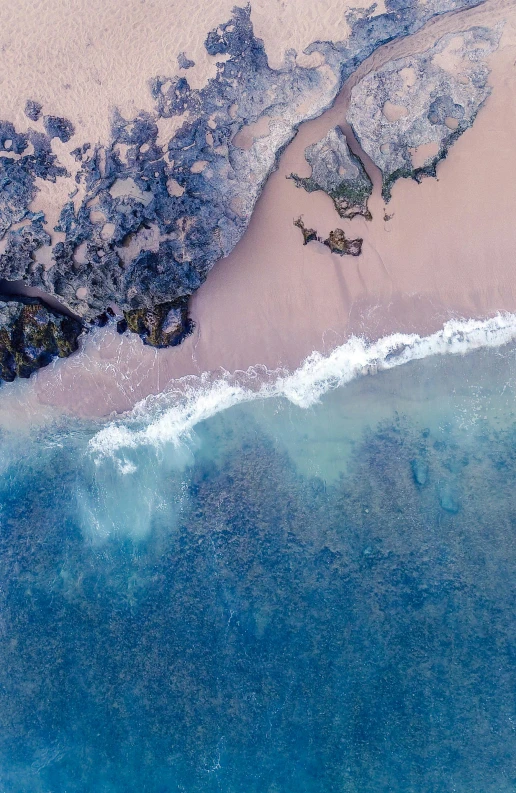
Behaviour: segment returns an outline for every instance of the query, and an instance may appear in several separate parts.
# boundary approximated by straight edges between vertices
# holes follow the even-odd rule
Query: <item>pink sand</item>
[[[253,365],[294,368],[314,349],[328,351],[355,332],[374,338],[396,331],[434,332],[448,317],[488,316],[501,310],[516,311],[514,256],[516,248],[516,103],[516,10],[513,4],[490,0],[480,8],[439,18],[413,37],[384,46],[363,64],[344,88],[334,107],[320,118],[303,125],[262,193],[246,234],[230,256],[218,263],[191,302],[197,331],[178,348],[158,351],[143,346],[137,337],[118,336],[111,328],[85,341],[82,353],[39,372],[22,396],[19,386],[15,398],[62,408],[84,416],[97,416],[128,409],[147,394],[158,392],[180,377],[218,370],[244,370]],[[363,75],[389,59],[424,49],[445,33],[478,24],[492,25],[501,19],[506,20],[500,47],[490,58],[492,94],[473,125],[453,147],[447,159],[438,166],[438,179],[425,179],[421,185],[403,179],[396,184],[387,208],[380,195],[380,174],[368,160],[366,164],[375,184],[370,206],[374,220],[342,221],[329,198],[321,193],[308,194],[286,178],[292,172],[309,175],[303,151],[337,123],[348,133],[344,115],[352,85]],[[340,257],[316,242],[303,247],[301,234],[292,221],[300,215],[323,236],[339,225],[348,235],[364,237],[363,253],[359,258]]]

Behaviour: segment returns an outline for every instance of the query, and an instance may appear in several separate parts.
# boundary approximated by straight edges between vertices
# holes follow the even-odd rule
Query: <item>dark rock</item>
[[[294,225],[300,229],[303,235],[303,244],[306,245],[310,242],[319,240],[316,230],[311,228],[307,228],[303,222],[301,217],[294,221]]]
[[[78,338],[83,330],[82,324],[75,319],[59,314],[46,306],[36,299],[0,295],[0,378],[6,381],[13,381],[16,376],[27,378],[36,370],[49,364],[54,357],[66,357],[78,349]]]
[[[151,309],[140,309],[124,312],[127,329],[139,334],[144,343],[158,348],[178,345],[193,329],[193,324],[188,315],[188,301],[186,297],[178,300],[156,305]]]
[[[301,218],[294,220],[294,225],[300,229],[303,235],[303,244],[305,245],[313,241],[319,242],[327,246],[332,252],[341,255],[359,256],[361,252],[363,240],[359,238],[355,239],[348,239],[342,229],[338,228],[330,232],[328,238],[324,239],[317,234],[316,230],[310,228],[306,228]]]
[[[35,122],[39,120],[41,114],[42,106],[41,104],[33,100],[27,100],[24,111],[26,116],[31,120]]]
[[[44,126],[48,135],[51,139],[56,137],[64,143],[67,143],[74,134],[75,130],[73,125],[69,120],[54,116],[44,116]]]
[[[117,325],[116,325],[118,334],[122,334],[125,333],[128,329],[128,323],[124,316],[124,318],[122,319],[117,321]]]
[[[100,327],[104,327],[111,321],[115,318],[115,313],[109,306],[104,313],[103,311],[92,323],[94,325]],[[124,328],[124,333],[126,328]]]
[[[359,159],[351,153],[342,130],[337,126],[318,142],[305,148],[305,158],[312,168],[311,177],[300,177],[294,174],[290,176],[298,187],[302,187],[309,192],[320,190],[328,194],[333,201],[337,212],[341,217],[350,219],[359,214],[370,220],[371,216],[367,206],[368,199],[372,191],[372,184]]]
[[[359,238],[353,239],[348,239],[342,229],[338,228],[330,232],[328,238],[323,241],[323,244],[330,248],[331,251],[340,255],[360,256],[361,252],[363,240]]]

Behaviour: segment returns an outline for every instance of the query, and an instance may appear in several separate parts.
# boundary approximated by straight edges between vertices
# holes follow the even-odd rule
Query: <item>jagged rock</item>
[[[307,228],[304,224],[302,218],[297,218],[299,219],[294,220],[294,225],[300,229],[303,235],[303,244],[306,245],[312,241],[318,241],[318,238],[316,230],[311,228]]]
[[[49,364],[55,356],[66,357],[78,349],[78,338],[83,329],[82,323],[73,318],[59,314],[44,305],[36,299],[0,295],[0,379],[11,382],[16,376],[27,378],[36,370]]]
[[[461,505],[455,487],[447,481],[438,485],[438,495],[440,504],[443,510],[451,514],[457,514],[461,508]]]
[[[328,194],[333,201],[337,212],[343,218],[351,219],[357,215],[363,215],[367,220],[372,218],[367,206],[368,199],[372,191],[372,184],[360,160],[350,151],[344,134],[338,126],[329,131],[321,140],[305,149],[305,158],[313,170],[310,177],[300,177],[295,174],[290,175],[298,187],[302,187],[309,192],[320,190]]]
[[[344,255],[359,256],[361,253],[363,239],[358,238],[354,239],[348,239],[342,229],[338,228],[337,229],[330,231],[328,238],[323,241],[323,244],[330,248],[331,251],[340,255]]]
[[[150,309],[137,309],[124,312],[125,322],[119,323],[119,331],[123,332],[127,329],[139,334],[145,344],[159,348],[178,345],[193,329],[193,324],[188,315],[188,298],[184,298],[177,300],[157,305]]]
[[[195,66],[195,62],[187,57],[185,53],[181,52],[177,57],[178,64],[179,68],[186,69],[184,70],[191,68]]]
[[[53,116],[44,116],[44,127],[50,139],[57,137],[62,143],[67,143],[75,133],[74,127],[70,121],[64,118]]]
[[[448,34],[437,41],[433,47],[422,53],[391,61],[378,70],[367,75],[352,90],[347,119],[361,145],[382,172],[383,180],[383,196],[387,202],[390,198],[392,186],[398,178],[412,178],[418,181],[424,176],[436,176],[436,164],[446,156],[450,147],[471,125],[491,90],[487,82],[489,71],[484,61],[487,56],[497,48],[501,32],[500,28],[475,27],[459,33]],[[427,152],[419,147],[429,147]]]
[[[42,106],[41,104],[33,100],[27,100],[24,111],[26,116],[31,120],[35,122],[39,120],[41,114]]]
[[[46,134],[32,130],[18,133],[10,122],[0,122],[0,239],[7,241],[0,259],[0,279],[19,280],[49,294],[91,326],[112,302],[130,316],[136,311],[153,312],[157,307],[187,298],[201,285],[214,263],[229,253],[243,235],[257,200],[284,147],[292,140],[301,121],[318,116],[332,104],[344,81],[380,44],[419,30],[434,15],[475,5],[478,0],[429,0],[424,4],[404,4],[397,0],[386,0],[386,13],[371,16],[375,8],[347,13],[346,40],[338,42],[313,42],[304,53],[321,53],[324,63],[309,69],[298,65],[293,50],[280,69],[270,69],[262,41],[254,35],[249,7],[235,7],[231,19],[208,34],[205,44],[209,56],[222,55],[216,75],[202,88],[193,90],[184,76],[157,75],[150,86],[156,109],[126,120],[117,111],[113,114],[111,143],[105,147],[84,142],[70,149],[80,169],[72,176],[58,161],[52,150],[52,137],[67,143],[75,132],[71,121],[57,116],[44,116]],[[54,230],[65,236],[57,242],[49,241],[44,213],[36,211],[38,193],[37,180],[69,180],[70,199],[61,209],[59,221]],[[264,119],[268,121],[268,132],[243,149],[234,142],[238,133]],[[182,124],[165,145],[159,144],[161,120],[182,115]],[[147,318],[143,337],[175,340],[176,334],[156,335]],[[38,119],[42,108],[30,99],[25,111],[32,120]],[[142,323],[129,321],[138,333]],[[34,153],[26,154],[30,143]]]
[[[294,225],[300,229],[303,235],[303,244],[305,245],[313,241],[320,242],[328,247],[332,252],[342,255],[360,256],[363,242],[362,238],[350,239],[346,238],[344,231],[340,228],[330,231],[328,238],[324,239],[317,234],[316,230],[307,228],[301,218],[294,220]]]

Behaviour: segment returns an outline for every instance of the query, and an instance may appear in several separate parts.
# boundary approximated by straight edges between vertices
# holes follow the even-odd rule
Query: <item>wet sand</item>
[[[144,347],[137,337],[120,337],[110,328],[86,339],[80,354],[40,371],[31,383],[12,388],[12,400],[57,406],[84,416],[97,416],[127,409],[147,394],[160,392],[177,378],[223,369],[233,371],[256,366],[295,368],[313,349],[328,351],[354,333],[374,339],[395,331],[434,332],[450,317],[487,317],[499,311],[516,311],[514,267],[516,192],[516,103],[516,9],[513,3],[489,2],[479,8],[438,19],[411,38],[385,46],[364,63],[343,90],[333,108],[318,119],[303,125],[293,143],[287,148],[261,196],[246,234],[230,256],[217,264],[191,303],[196,332],[178,348],[160,351]],[[395,186],[387,209],[380,195],[380,173],[366,157],[364,161],[375,186],[370,203],[373,221],[339,219],[329,198],[321,193],[308,194],[286,178],[292,172],[309,175],[303,149],[320,138],[337,123],[346,131],[345,113],[351,87],[360,77],[387,60],[424,49],[445,33],[478,24],[492,25],[502,19],[506,21],[500,47],[489,59],[493,92],[471,128],[454,145],[446,161],[438,165],[438,179],[426,179],[420,184],[402,179]],[[364,237],[363,254],[357,258],[337,256],[316,242],[303,247],[300,231],[292,223],[300,215],[323,236],[338,225],[349,235]],[[9,401],[9,387],[2,390]],[[384,221],[385,210],[392,218]]]

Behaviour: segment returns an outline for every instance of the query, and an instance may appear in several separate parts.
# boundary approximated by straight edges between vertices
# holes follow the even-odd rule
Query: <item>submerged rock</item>
[[[352,89],[347,118],[363,148],[383,173],[383,197],[389,201],[393,184],[400,178],[412,178],[419,182],[423,176],[436,176],[436,164],[445,157],[450,147],[471,125],[491,91],[487,81],[489,71],[484,59],[497,48],[501,33],[501,28],[475,27],[459,33],[448,34],[437,41],[433,47],[422,53],[390,61],[380,69],[367,75]]]
[[[82,323],[73,318],[62,315],[45,306],[38,299],[6,296],[0,295],[0,379],[11,382],[16,376],[27,378],[36,370],[49,364],[54,357],[67,357],[78,348],[78,338],[83,329]]]
[[[341,217],[350,219],[358,215],[363,215],[367,220],[372,218],[367,206],[368,199],[372,191],[372,184],[360,160],[350,151],[344,134],[338,126],[329,131],[321,140],[305,149],[305,158],[312,168],[311,177],[300,177],[292,173],[290,178],[294,180],[297,186],[304,188],[307,192],[324,191],[333,200],[336,210]]]
[[[427,485],[429,474],[429,467],[427,462],[419,458],[416,458],[411,461],[411,467],[414,481],[419,487],[423,487]]]

